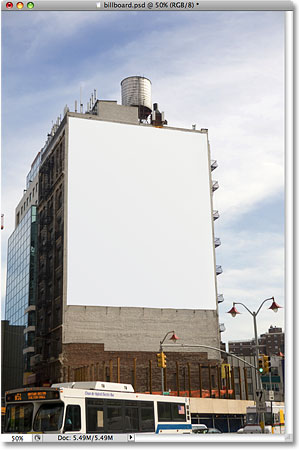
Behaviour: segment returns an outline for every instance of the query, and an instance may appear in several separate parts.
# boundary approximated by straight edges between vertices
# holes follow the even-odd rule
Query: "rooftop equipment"
[[[58,388],[68,388],[79,389],[92,390],[104,391],[127,392],[134,392],[134,387],[130,384],[124,384],[107,382],[97,381],[85,381],[83,382],[69,382],[53,384],[52,383],[51,387]]]
[[[158,127],[162,127],[163,125],[167,125],[167,120],[165,120],[164,113],[165,112],[160,112],[158,108],[158,103],[154,103],[153,106],[153,111],[151,117],[151,124],[154,126]]]
[[[125,78],[121,82],[122,105],[127,106],[138,106],[138,116],[140,120],[146,120],[152,111],[151,106],[152,106],[151,91],[151,81],[145,77],[137,76],[133,76]]]

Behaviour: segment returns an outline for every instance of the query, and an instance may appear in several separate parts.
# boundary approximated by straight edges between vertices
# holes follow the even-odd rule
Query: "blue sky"
[[[284,193],[283,88],[284,29],[283,12],[205,12],[201,13],[83,12],[55,12],[7,13],[2,15],[2,210],[5,215],[5,229],[2,235],[2,286],[5,285],[7,240],[14,227],[14,209],[22,196],[26,175],[34,158],[44,143],[52,123],[63,111],[65,103],[74,111],[74,101],[79,99],[81,85],[85,107],[93,89],[97,89],[99,99],[120,100],[120,81],[128,75],[143,75],[151,79],[153,99],[165,113],[169,126],[208,128],[212,159],[217,159],[219,166],[211,175],[219,182],[220,188],[214,195],[214,209],[219,209],[220,217],[215,223],[215,235],[221,238],[222,244],[216,251],[217,264],[222,264],[223,274],[217,277],[219,293],[223,293],[225,301],[219,308],[221,322],[225,322],[226,330],[222,335],[224,341],[235,339],[250,339],[253,335],[253,324],[247,312],[233,319],[226,313],[234,301],[241,301],[254,311],[264,299],[274,295],[278,304],[284,306]],[[276,316],[265,306],[259,315],[258,332],[263,333],[272,325],[283,326],[283,309]]]

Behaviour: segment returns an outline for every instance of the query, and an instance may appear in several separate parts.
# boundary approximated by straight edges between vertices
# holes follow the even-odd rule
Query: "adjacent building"
[[[284,355],[284,333],[281,328],[277,327],[271,325],[267,333],[262,334],[258,339],[259,347],[259,353],[269,356],[280,355]],[[228,341],[229,352],[237,355],[250,356],[255,356],[255,343],[254,338],[250,340],[236,341]]]
[[[4,393],[8,390],[23,385],[23,370],[24,372],[23,357],[24,331],[25,327],[21,325],[10,325],[8,320],[2,320],[1,323],[1,398],[3,407],[4,405]]]
[[[22,384],[26,382],[27,376],[31,374],[30,358],[35,352],[35,328],[36,322],[35,318],[37,259],[37,206],[32,204],[35,200],[27,201],[30,197],[26,192],[21,200],[22,206],[18,205],[16,212],[16,227],[8,241],[7,270],[5,314],[5,319],[9,325],[4,331],[5,339],[9,339],[7,333],[10,333],[11,327],[22,326],[23,334],[23,340],[20,351],[13,352],[9,357],[15,360],[13,364],[14,371],[22,371],[18,376],[9,375],[9,379],[18,379],[23,378]]]
[[[262,334],[259,338],[259,354],[270,356],[271,371],[261,376],[263,388],[266,392],[266,399],[269,400],[269,391],[273,393],[274,401],[284,401],[284,334],[282,328],[276,327],[271,325],[267,333]],[[246,369],[238,367],[243,367],[241,363],[234,361],[234,358],[228,357],[227,359],[234,368],[236,384],[235,393],[241,395],[241,398],[245,398],[246,393],[245,391],[247,388],[248,398],[250,400],[255,398],[255,388],[256,384],[255,377],[255,370],[248,368]],[[246,341],[229,341],[228,344],[230,353],[237,355],[254,366],[255,364],[255,344],[254,340],[248,340]],[[243,388],[239,387],[243,384]]]

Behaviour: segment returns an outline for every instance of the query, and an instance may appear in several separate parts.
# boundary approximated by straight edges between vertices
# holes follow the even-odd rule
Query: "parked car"
[[[206,433],[208,429],[206,425],[202,424],[192,424],[192,433],[201,434],[202,434]]]

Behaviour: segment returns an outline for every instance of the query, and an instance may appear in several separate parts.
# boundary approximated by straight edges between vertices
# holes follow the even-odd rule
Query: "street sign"
[[[269,399],[270,401],[274,401],[274,391],[270,390],[269,393]]]
[[[256,395],[257,403],[259,400],[259,402],[263,401],[264,395],[264,391],[262,390],[258,390],[256,391]]]
[[[264,391],[262,390],[257,390],[256,393],[256,408],[257,412],[262,413],[262,412],[266,412],[266,408],[264,396]]]

